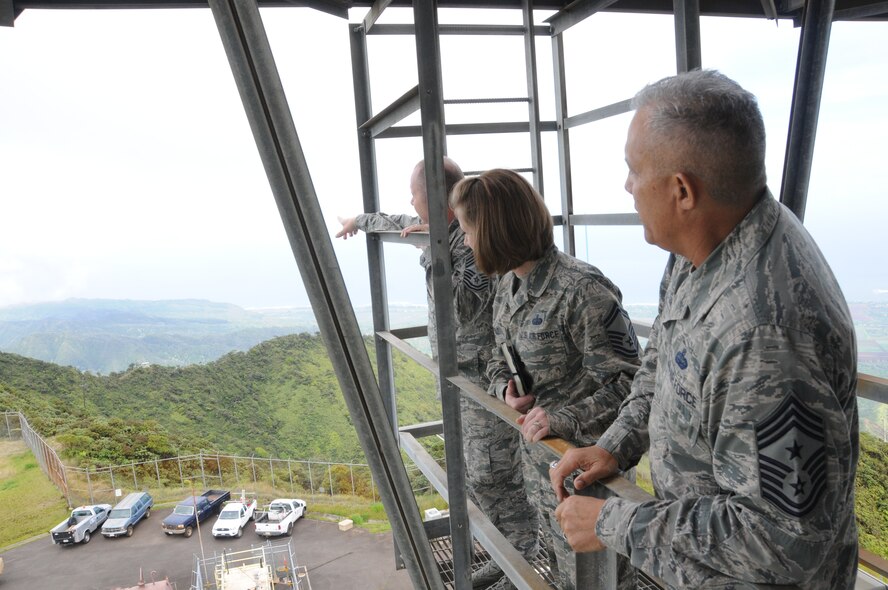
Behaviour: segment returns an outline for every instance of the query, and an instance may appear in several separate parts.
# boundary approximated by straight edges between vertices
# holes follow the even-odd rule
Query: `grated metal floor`
[[[442,579],[446,588],[454,588],[454,581],[452,557],[452,549],[449,536],[429,538],[430,545]],[[539,575],[554,589],[558,589],[550,569],[548,552],[542,538],[540,538],[540,551],[538,555],[531,563]],[[475,552],[472,565],[473,572],[478,570],[490,560],[490,555],[476,540],[475,544]],[[663,590],[660,586],[651,580],[643,573],[639,571],[637,575],[637,590]]]

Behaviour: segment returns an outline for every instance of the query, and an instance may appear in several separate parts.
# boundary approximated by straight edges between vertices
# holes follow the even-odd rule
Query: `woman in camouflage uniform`
[[[553,516],[558,503],[549,486],[548,467],[551,457],[537,442],[548,436],[559,437],[576,446],[589,445],[610,425],[627,395],[639,362],[638,343],[626,312],[622,309],[620,290],[595,267],[559,251],[554,245],[552,219],[539,193],[519,174],[498,168],[459,182],[451,194],[451,203],[481,272],[501,275],[493,307],[493,322],[496,344],[488,369],[489,392],[523,414],[518,420],[522,433],[522,461],[527,495],[540,509],[542,526],[555,552],[562,589],[576,589],[576,561]],[[522,367],[524,396],[520,394],[502,351],[503,344],[511,348],[515,362]]]

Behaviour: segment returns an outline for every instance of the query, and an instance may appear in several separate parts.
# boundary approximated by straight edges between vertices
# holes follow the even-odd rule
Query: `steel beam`
[[[446,140],[444,119],[443,88],[438,30],[436,0],[415,1],[413,9],[416,34],[416,45],[426,187],[429,209],[430,243],[439,371],[438,379],[440,383],[448,483],[452,493],[449,503],[455,590],[467,590],[472,586],[470,581],[472,548],[465,493],[466,485],[458,389],[446,379],[457,372],[452,272],[449,244],[449,223],[443,159],[446,153]]]
[[[368,266],[374,333],[387,330],[389,323],[384,250],[380,240],[369,234],[366,238],[368,258]],[[356,121],[358,125],[372,112],[368,57],[365,36],[359,26],[350,25],[350,42]],[[370,213],[380,211],[375,146],[368,132],[358,128],[358,148],[364,211]],[[397,406],[395,398],[394,374],[390,349],[378,335],[375,339],[375,349],[377,364],[377,377],[385,408],[391,422],[393,432],[397,431]]]
[[[570,219],[573,213],[573,194],[569,132],[567,121],[568,108],[563,34],[552,35],[552,48],[556,119],[556,138],[558,149],[558,157],[562,219]],[[563,251],[574,256],[576,252],[574,227],[570,224],[564,224],[562,228],[563,240]]]
[[[442,584],[400,455],[392,424],[386,412],[332,246],[262,21],[256,0],[210,0],[210,5],[293,252],[359,439],[377,484],[414,587],[443,590]]]
[[[637,213],[616,213],[612,214],[588,214],[570,215],[569,222],[571,226],[585,225],[601,225],[610,226],[641,225],[640,219]]]
[[[546,20],[551,25],[551,34],[554,35],[561,33],[590,16],[598,12],[607,8],[616,2],[616,0],[576,0]]]
[[[511,133],[529,133],[529,123],[521,121],[522,122],[482,123],[454,124],[445,126],[446,135],[465,135]],[[397,126],[380,133],[377,137],[379,139],[390,138],[421,137],[424,129],[420,126]],[[556,131],[556,125],[554,121],[542,121],[540,125],[540,131]]]
[[[550,586],[536,571],[489,520],[484,513],[471,502],[467,502],[467,508],[471,518],[471,532],[499,565],[519,590],[550,590]],[[444,499],[449,501],[448,479],[444,471],[438,464],[416,440],[419,436],[413,432],[402,431],[401,436],[402,446],[408,455]]]
[[[365,34],[368,34],[373,28],[385,9],[391,4],[392,0],[376,0],[368,12],[363,21],[363,25]]]
[[[539,97],[536,58],[535,36],[533,32],[533,9],[531,0],[522,0],[522,10],[525,33],[524,38],[526,82],[528,101],[528,110],[530,143],[531,165],[534,170],[533,181],[534,186],[541,195],[544,193],[540,120]]]
[[[564,128],[568,129],[589,123],[626,113],[631,111],[631,98],[582,113],[568,118],[564,120]]]
[[[888,404],[888,379],[866,374],[858,373],[857,395],[858,397],[878,402],[884,404]]]
[[[359,129],[364,130],[369,130],[372,137],[376,137],[381,132],[393,126],[419,109],[418,85],[409,90],[387,107],[361,125],[359,125]]]
[[[14,22],[16,15],[14,0],[0,0],[0,26],[8,26],[10,27],[14,26]]]
[[[780,201],[794,212],[799,219],[804,221],[807,194],[812,166],[814,147],[822,93],[835,0],[823,0],[814,2],[806,2],[802,17],[803,22],[800,38],[786,151]]]
[[[409,244],[419,247],[427,247],[429,243],[429,236],[428,232],[414,232],[402,237],[400,231],[377,231],[368,233],[376,239],[383,242]]]
[[[455,24],[453,25],[438,25],[438,35],[492,36],[525,35],[525,27],[514,25],[487,25]],[[413,24],[380,24],[372,28],[367,34],[380,35],[415,35],[415,28]],[[550,28],[547,24],[533,27],[533,35],[546,36],[550,35]]]
[[[849,8],[835,10],[833,18],[834,21],[843,20],[855,20],[888,15],[888,1],[883,1],[871,3],[866,5]]]
[[[697,70],[702,67],[700,21],[700,11],[699,0],[673,0],[677,70],[679,73]]]

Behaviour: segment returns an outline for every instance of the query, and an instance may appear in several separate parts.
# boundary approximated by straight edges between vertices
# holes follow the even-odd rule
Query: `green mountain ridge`
[[[209,364],[172,367],[156,365],[132,367],[103,377],[9,353],[0,353],[0,408],[22,411],[43,436],[63,436],[64,456],[74,463],[113,464],[157,458],[202,449],[238,454],[342,462],[363,462],[363,455],[321,337],[309,334],[293,334],[266,341],[245,352],[232,352]],[[397,380],[399,419],[405,423],[425,422],[441,417],[432,376],[399,353],[394,359]],[[168,444],[158,444],[145,452],[136,445],[108,442],[101,434],[115,435],[114,429],[132,429],[130,421],[145,429],[157,424],[156,435],[167,438]]]

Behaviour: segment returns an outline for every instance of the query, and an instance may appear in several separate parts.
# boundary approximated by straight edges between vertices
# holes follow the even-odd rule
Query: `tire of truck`
[[[88,530],[86,531],[85,531],[83,539],[82,538],[82,543],[85,544],[89,543],[91,536],[90,531]]]
[[[291,536],[293,527],[293,523],[291,522],[288,526],[287,530],[286,531],[286,536]]]
[[[145,512],[144,519],[146,519],[150,518],[151,513],[150,508]]]
[[[189,526],[189,527],[186,528],[184,534],[185,538],[189,538],[192,536],[193,532],[193,528]]]
[[[133,535],[134,529],[133,525],[128,525],[126,531],[125,535],[126,537],[130,537]]]
[[[243,533],[243,527],[239,527],[236,534],[236,538],[241,538]]]

